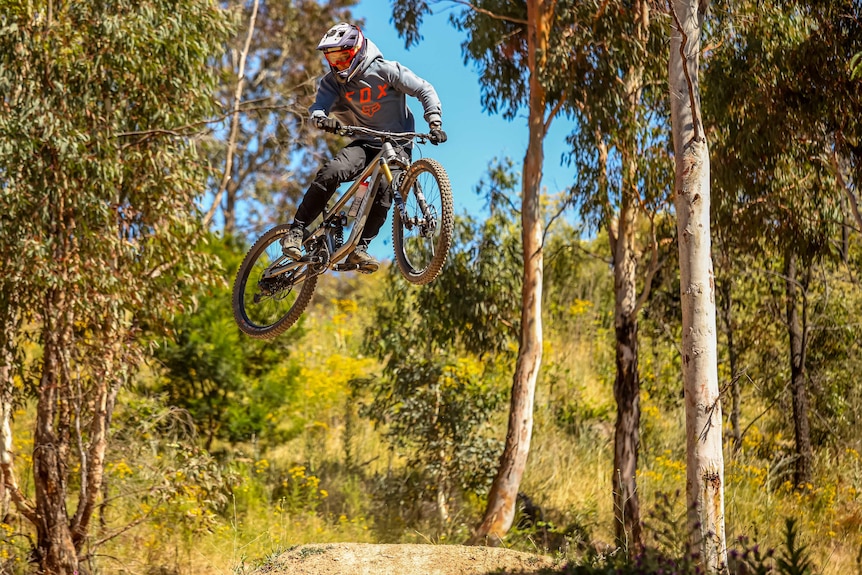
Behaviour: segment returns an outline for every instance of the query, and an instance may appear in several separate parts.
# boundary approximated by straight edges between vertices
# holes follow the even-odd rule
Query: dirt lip
[[[265,563],[245,573],[249,575],[494,575],[528,575],[547,574],[553,569],[561,567],[550,557],[500,548],[456,545],[326,543],[297,546],[279,555],[268,558]]]

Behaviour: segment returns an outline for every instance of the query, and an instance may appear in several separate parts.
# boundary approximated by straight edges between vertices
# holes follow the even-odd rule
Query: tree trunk
[[[805,369],[806,338],[805,311],[801,321],[799,315],[799,291],[797,263],[797,256],[791,252],[785,256],[785,278],[787,294],[786,310],[791,362],[791,384],[796,456],[794,478],[794,483],[797,488],[811,482],[813,454],[810,435],[809,416],[809,400]],[[802,308],[806,309],[805,297],[803,293]]]
[[[0,303],[3,307],[0,317],[0,522],[12,523],[8,516],[13,512],[12,505],[16,511],[33,523],[37,520],[32,501],[27,500],[19,488],[14,467],[13,435],[11,426],[15,400],[14,369],[16,358],[16,340],[20,324],[19,303],[16,292],[12,289],[0,294]]]
[[[14,478],[11,421],[12,410],[11,393],[11,379],[10,375],[11,369],[9,365],[0,365],[0,522],[4,522],[10,511],[11,491],[10,479]]]
[[[727,341],[728,359],[731,377],[731,395],[732,403],[730,417],[731,433],[735,450],[739,450],[741,446],[742,434],[740,425],[741,393],[739,382],[738,363],[738,353],[734,341],[734,330],[732,322],[732,280],[728,280],[719,284],[718,288],[722,296],[721,300],[722,320],[725,326]]]
[[[225,191],[224,223],[223,234],[226,237],[232,237],[236,232],[236,207],[238,199],[239,191],[237,184],[232,179],[228,184]]]
[[[13,448],[11,424],[12,418],[12,393],[13,389],[11,355],[5,345],[0,345],[0,522],[4,522],[10,510],[12,491],[14,485]],[[0,335],[0,340],[4,339],[5,333]]]
[[[104,358],[102,377],[94,380],[94,391],[95,399],[89,431],[89,444],[86,453],[81,453],[81,482],[78,506],[71,524],[75,548],[80,550],[89,532],[90,524],[102,491],[105,457],[108,444],[108,434],[116,399],[121,383],[115,374],[122,371],[114,366],[121,354],[117,344],[113,344]],[[116,343],[123,340],[116,332],[112,337]],[[78,438],[79,442],[83,444],[83,438]]]
[[[38,393],[36,428],[34,434],[33,465],[37,520],[36,524],[38,561],[42,570],[53,575],[71,575],[77,572],[78,560],[69,525],[66,505],[69,449],[70,417],[69,405],[61,391],[67,386],[66,371],[68,364],[67,351],[71,324],[66,316],[63,290],[53,290],[45,304],[42,333],[43,357],[42,373]]]
[[[857,225],[862,229],[862,214],[860,214],[858,199],[854,191],[857,187],[852,180],[848,181],[844,174],[843,164],[834,148],[829,148],[826,152],[830,159],[830,163],[833,169],[833,173],[836,177],[838,185],[844,192],[851,212]]]
[[[613,488],[616,541],[631,556],[638,554],[643,547],[637,481],[640,411],[639,399],[640,385],[638,365],[638,330],[637,257],[635,246],[635,231],[639,200],[638,149],[637,138],[632,134],[621,137],[618,143],[623,157],[623,175],[621,189],[621,200],[616,233],[612,240],[614,273],[616,355],[616,373],[614,392],[617,408],[617,418],[615,426]],[[644,71],[642,61],[647,55],[643,52],[635,57],[624,78],[628,120],[633,126],[639,123],[638,112],[641,106]],[[649,35],[650,8],[647,1],[635,2],[633,13],[636,25],[636,35],[640,46],[646,46]]]
[[[617,406],[617,417],[615,426],[613,488],[615,524],[616,542],[631,555],[637,554],[642,546],[640,514],[636,477],[638,461],[640,409],[639,402],[638,337],[636,278],[637,269],[634,246],[634,235],[635,207],[629,194],[624,193],[619,217],[618,230],[614,243],[614,269],[616,360],[616,377],[614,387],[614,394]]]
[[[537,79],[542,64],[536,60],[538,54],[545,54],[550,26],[550,13],[542,0],[528,0],[528,50],[530,74],[529,140],[524,162],[522,189],[522,231],[524,268],[523,275],[520,343],[513,382],[507,436],[498,471],[489,492],[487,507],[482,521],[471,539],[472,543],[498,544],[510,529],[514,519],[517,494],[525,469],[531,441],[535,387],[542,356],[543,339],[541,309],[543,270],[541,199],[540,187],[542,175],[543,145],[546,129],[544,118],[546,103],[545,90]]]
[[[669,64],[669,79],[675,164],[675,203],[679,248],[682,315],[682,351],[686,417],[687,482],[686,486],[691,552],[698,552],[708,573],[727,573],[727,559],[724,520],[724,462],[722,448],[722,417],[718,385],[715,292],[711,254],[710,221],[710,177],[708,148],[701,119],[698,79],[698,60],[701,28],[708,2],[704,0],[700,5],[683,0],[671,0],[671,40]]]
[[[15,338],[17,331],[12,302],[7,300],[15,295],[4,290],[0,295],[0,347],[0,522],[4,522],[9,512],[15,481],[13,462],[13,446],[11,425],[12,419],[14,382],[13,381],[13,369]]]

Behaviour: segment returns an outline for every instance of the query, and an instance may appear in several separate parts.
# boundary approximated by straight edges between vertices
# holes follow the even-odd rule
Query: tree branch
[[[543,231],[542,238],[542,245],[544,246],[548,234],[554,222],[559,218],[572,202],[571,195],[569,198],[565,199],[561,204],[556,212],[549,219]]]
[[[22,493],[18,485],[15,477],[14,466],[11,460],[0,462],[0,481],[3,481],[6,491],[9,495],[11,500],[15,505],[17,511],[35,526],[38,521],[34,504],[27,500],[26,496]]]
[[[556,116],[563,104],[567,97],[567,92],[568,91],[564,90],[561,95],[548,117],[544,125],[544,132],[546,135],[549,130],[552,121]]]
[[[500,198],[507,203],[510,209],[516,214],[520,214],[521,210],[517,208],[508,195],[496,189],[492,188],[489,192],[494,196]]]
[[[212,205],[203,218],[203,226],[208,226],[216,212],[230,180],[233,164],[233,157],[236,151],[238,129],[239,125],[239,106],[245,81],[245,68],[254,30],[260,0],[254,0],[252,11],[249,22],[248,32],[242,52],[240,56],[237,85],[235,90],[230,132],[226,154],[225,168],[222,179]]]
[[[836,151],[833,149],[830,155],[830,162],[839,184],[847,196],[854,217],[859,227],[858,229],[862,230],[862,215],[860,215],[858,204],[858,200],[852,189],[847,183],[840,167]]]
[[[460,4],[467,7],[476,12],[487,16],[493,19],[508,22],[524,25],[529,25],[527,20],[505,17],[485,9],[479,7],[465,0],[452,0],[456,4]]]
[[[636,317],[640,310],[645,304],[651,291],[651,285],[655,275],[662,266],[664,261],[659,261],[658,254],[658,243],[655,231],[654,215],[650,215],[651,224],[650,228],[651,246],[651,260],[644,281],[643,291],[637,301],[631,316]]]
[[[576,243],[562,245],[546,257],[546,261],[550,262],[556,258],[559,253],[570,249],[579,251],[589,257],[597,260],[607,265],[611,265],[613,261],[587,249],[579,242],[574,242]]]
[[[701,121],[698,114],[694,90],[694,86],[688,64],[688,58],[686,55],[686,48],[688,41],[688,37],[684,31],[683,26],[678,16],[675,11],[672,0],[668,0],[670,12],[673,18],[682,39],[680,46],[680,53],[683,64],[683,70],[686,80],[692,113],[693,123],[693,136],[689,143],[702,141],[701,130]]]
[[[233,110],[215,117],[173,128],[157,128],[135,131],[121,132],[113,135],[117,138],[142,137],[150,137],[162,135],[176,137],[189,137],[188,131],[203,126],[218,123],[233,115]],[[239,103],[239,110],[246,113],[265,111],[275,111],[289,109],[296,106],[286,104],[246,107],[252,104],[274,99],[270,95],[269,97],[254,99]],[[126,147],[140,143],[139,141],[123,145]]]
[[[90,548],[94,549],[115,538],[130,530],[141,523],[149,517],[153,513],[149,510],[147,513],[137,518],[126,525],[106,535],[99,539],[94,541],[90,544]],[[91,553],[83,557],[85,558],[93,554]]]

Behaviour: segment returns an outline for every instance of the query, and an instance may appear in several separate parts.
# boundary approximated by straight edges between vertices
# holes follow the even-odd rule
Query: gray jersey
[[[314,104],[308,109],[312,117],[332,115],[346,125],[355,125],[376,130],[396,132],[410,132],[415,130],[414,117],[407,105],[406,96],[413,96],[422,103],[426,123],[441,122],[441,103],[433,86],[397,62],[385,60],[380,51],[369,39],[367,43],[365,58],[359,65],[359,70],[345,83],[339,82],[331,71],[321,79]]]

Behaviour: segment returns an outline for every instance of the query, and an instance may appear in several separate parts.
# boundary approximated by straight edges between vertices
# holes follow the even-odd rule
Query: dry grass
[[[100,550],[99,564],[105,572],[141,575],[156,573],[191,575],[228,574],[247,562],[255,562],[289,547],[307,543],[378,541],[371,498],[362,479],[402,464],[367,421],[356,423],[349,441],[354,473],[345,471],[345,413],[356,404],[349,396],[348,378],[378,368],[370,359],[359,357],[356,350],[365,317],[344,293],[325,285],[315,311],[309,315],[309,334],[296,344],[295,355],[303,360],[308,383],[304,402],[297,411],[308,423],[298,438],[252,456],[232,501],[208,530],[196,532],[161,521],[145,522]],[[611,477],[614,408],[612,388],[613,355],[606,346],[596,344],[609,336],[596,327],[579,340],[549,333],[542,375],[537,391],[532,449],[521,490],[542,506],[559,529],[579,525],[595,540],[613,541]],[[797,492],[785,485],[774,460],[762,456],[787,447],[784,438],[764,436],[754,425],[740,454],[726,456],[726,520],[729,543],[741,536],[756,538],[764,548],[782,544],[784,517],[798,517],[801,537],[824,575],[841,575],[858,571],[857,556],[862,543],[862,462],[858,453],[848,450],[831,458],[819,455],[816,486]],[[659,494],[685,491],[684,416],[681,405],[669,408],[645,392],[642,396],[642,434],[639,486],[644,517],[658,504]],[[307,475],[317,474],[320,490],[314,511],[292,512],[266,494],[268,488],[253,470],[264,461],[268,467],[284,470],[303,464]],[[481,501],[455,515],[462,524],[445,533],[415,530],[404,536],[408,540],[438,541],[465,533],[479,518]],[[16,440],[26,454],[26,417],[16,420]],[[561,420],[560,408],[576,409],[574,423]],[[505,416],[496,417],[496,433],[501,439],[505,433]],[[113,512],[134,517],[134,504],[124,509],[116,505]],[[27,474],[26,455],[20,456],[19,473]],[[679,499],[675,513],[682,516],[685,497]],[[533,539],[524,549],[542,551]],[[648,364],[649,378],[662,371]],[[760,408],[749,405],[748,421]]]

